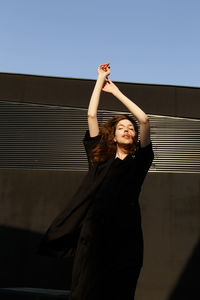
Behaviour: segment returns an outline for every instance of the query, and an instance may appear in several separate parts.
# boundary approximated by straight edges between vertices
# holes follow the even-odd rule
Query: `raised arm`
[[[127,107],[127,108],[137,120],[139,122],[140,126],[140,141],[141,147],[143,147],[147,146],[150,142],[150,128],[149,119],[147,115],[132,101],[124,95],[114,83],[109,79],[108,80],[103,88],[103,91],[111,93]]]
[[[99,103],[100,97],[101,92],[103,87],[104,86],[106,77],[110,74],[110,70],[109,63],[105,64],[101,64],[98,68],[98,77],[92,94],[91,97],[88,109],[88,122],[89,132],[91,137],[97,136],[99,133],[99,129],[97,117],[97,111]]]

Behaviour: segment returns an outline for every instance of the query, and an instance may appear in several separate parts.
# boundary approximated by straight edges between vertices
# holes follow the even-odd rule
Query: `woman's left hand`
[[[108,77],[106,82],[105,80],[102,90],[105,92],[107,92],[113,94],[118,91],[120,90],[118,88]]]
[[[103,64],[99,65],[97,72],[98,70],[98,76],[100,76],[104,78],[108,78],[108,77],[110,74],[110,63],[105,63],[107,64]]]

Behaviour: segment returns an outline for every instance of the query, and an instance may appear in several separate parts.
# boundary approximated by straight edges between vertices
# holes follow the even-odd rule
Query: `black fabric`
[[[45,255],[56,256],[60,258],[72,258],[74,257],[81,228],[84,219],[89,207],[91,200],[96,192],[104,177],[111,162],[111,159],[106,165],[102,172],[102,176],[96,179],[94,175],[96,170],[97,169],[93,168],[87,173],[80,186],[66,207],[53,221],[44,235],[37,250],[37,254],[41,255]],[[88,144],[88,149],[90,148],[90,144],[95,145],[98,140],[96,137],[92,139],[87,142],[88,131],[87,131],[83,140],[83,144]]]
[[[123,299],[118,297],[123,294],[125,296],[125,290],[129,291],[127,295],[124,299],[133,299],[136,284],[143,261],[143,237],[142,233],[140,208],[138,200],[142,184],[154,157],[151,142],[148,146],[141,148],[140,142],[137,150],[134,155],[127,155],[124,160],[113,157],[106,161],[91,165],[90,160],[90,155],[92,150],[100,141],[101,137],[98,136],[90,138],[88,129],[83,140],[88,159],[89,170],[78,190],[67,207],[54,221],[45,235],[41,244],[39,252],[65,257],[74,257],[72,280],[72,285],[69,300],[84,300],[111,299],[111,294],[113,299]],[[119,282],[118,291],[115,294],[114,289]],[[105,288],[106,284],[108,289],[107,296],[105,296]],[[100,293],[103,288],[104,295]]]

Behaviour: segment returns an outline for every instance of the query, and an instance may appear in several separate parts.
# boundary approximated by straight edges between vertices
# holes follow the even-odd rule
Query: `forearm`
[[[88,116],[92,117],[96,117],[97,113],[97,111],[99,103],[101,92],[105,79],[103,76],[98,76],[93,92],[91,96],[91,97],[88,109]]]
[[[148,121],[148,116],[132,101],[128,98],[117,88],[113,93],[114,96],[123,104],[127,107],[127,108],[137,120],[140,124],[149,122]]]

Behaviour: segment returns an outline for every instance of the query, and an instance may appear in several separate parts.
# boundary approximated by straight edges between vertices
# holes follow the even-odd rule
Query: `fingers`
[[[100,66],[109,66],[110,64],[111,63],[108,63],[104,64],[100,64]]]
[[[107,70],[108,72],[108,67],[106,66],[102,66],[101,69],[106,72]]]
[[[108,67],[110,70],[110,65],[109,67],[110,63],[105,63],[107,64],[100,64],[98,69],[101,69],[105,71],[108,71]]]
[[[111,63],[107,63],[105,64],[100,64],[98,68],[98,73],[101,74],[105,75],[105,77],[108,81],[108,77],[110,74],[110,66],[109,64]],[[109,83],[107,80],[106,83]]]
[[[113,82],[107,77],[108,82],[111,84]]]

